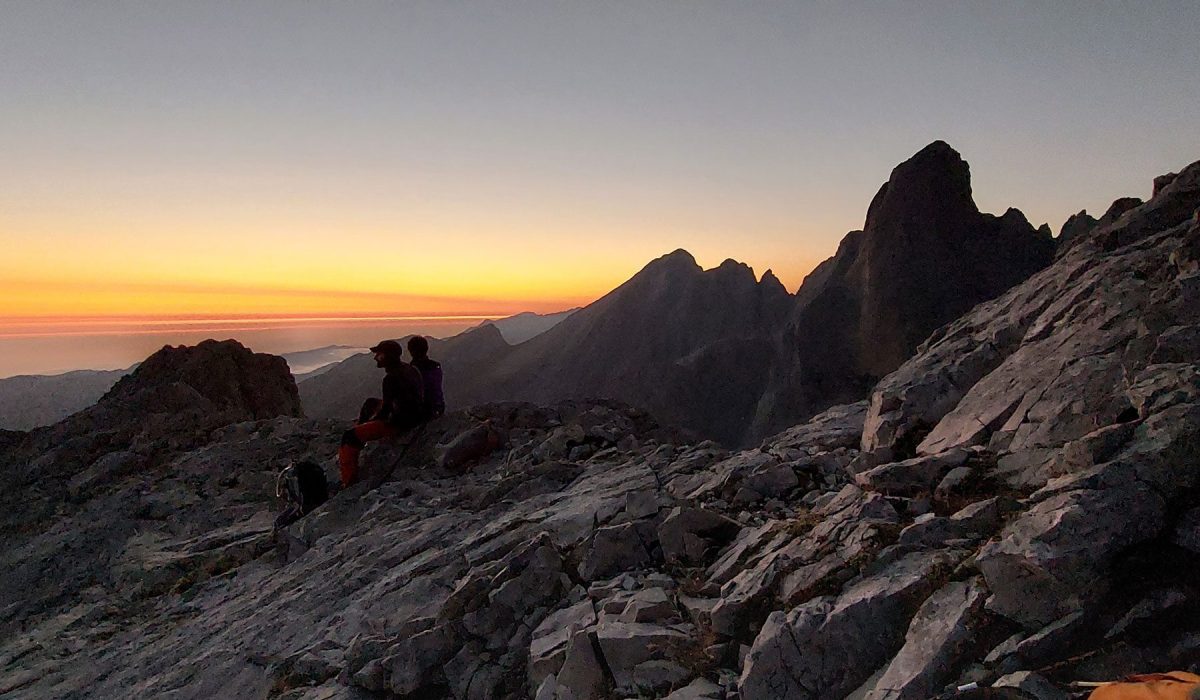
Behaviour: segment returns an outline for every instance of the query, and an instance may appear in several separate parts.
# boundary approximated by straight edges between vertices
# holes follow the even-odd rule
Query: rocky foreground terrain
[[[286,366],[229,342],[166,350],[152,357],[90,410],[31,433],[1,433],[0,694],[13,698],[508,698],[792,698],[1075,697],[1071,681],[1115,679],[1132,672],[1200,669],[1200,168],[1200,163],[1156,181],[1153,199],[1083,221],[1052,265],[936,332],[861,402],[838,406],[737,453],[662,427],[648,413],[618,403],[488,404],[449,414],[406,438],[364,452],[368,481],[343,492],[283,533],[271,532],[273,476],[289,460],[312,458],[329,467],[343,422],[304,420]]]

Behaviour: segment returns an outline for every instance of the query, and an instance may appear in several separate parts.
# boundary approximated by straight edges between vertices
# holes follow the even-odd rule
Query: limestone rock
[[[970,454],[965,449],[954,449],[937,455],[918,457],[904,461],[882,465],[856,475],[855,480],[861,487],[891,495],[909,495],[932,492],[937,485],[951,470],[964,464]]]
[[[993,593],[989,606],[992,610],[1032,629],[1049,623],[1066,613],[1076,610],[1103,588],[1106,568],[1116,555],[1127,547],[1157,535],[1165,525],[1165,505],[1159,492],[1132,479],[1122,487],[1100,490],[1085,489],[1066,491],[1040,502],[1004,529],[999,540],[988,544],[979,552],[978,565]],[[1119,465],[1113,462],[1108,468],[1115,471]]]
[[[933,696],[953,677],[954,669],[973,653],[986,620],[983,608],[987,593],[979,578],[963,582],[952,582],[937,591],[921,605],[909,627],[904,644],[872,689],[863,697],[869,700],[922,700]]]
[[[998,679],[991,686],[995,688],[1013,688],[1024,692],[1029,697],[1039,700],[1067,700],[1068,695],[1049,682],[1046,678],[1036,673],[1027,671],[1019,671],[1004,676]]]
[[[674,651],[683,649],[690,643],[691,635],[674,628],[649,624],[612,621],[602,621],[596,628],[595,634],[606,665],[611,672],[617,689],[632,689],[636,687],[634,675],[636,668],[645,662],[665,659]]]
[[[686,686],[664,696],[664,700],[720,700],[725,696],[722,687],[703,678],[698,678]]]
[[[675,616],[679,613],[663,588],[647,588],[633,594],[623,608],[618,618],[620,622],[636,623],[659,622]]]
[[[456,436],[453,440],[440,449],[437,459],[438,466],[444,469],[458,469],[469,463],[485,456],[501,444],[501,438],[497,431],[488,423],[481,423]]]
[[[937,586],[938,575],[954,563],[954,556],[939,552],[910,555],[876,575],[862,580],[837,597],[828,596],[813,600],[785,614],[776,611],[770,615],[755,641],[740,680],[740,692],[750,697],[775,698],[811,698],[842,697],[864,682],[874,669],[893,655],[903,644],[903,629],[924,598]]]
[[[590,581],[649,564],[653,561],[651,549],[642,539],[641,528],[631,523],[597,529],[579,567],[580,576],[586,581]]]
[[[741,529],[737,522],[715,512],[703,509],[678,507],[668,514],[658,529],[658,538],[662,547],[663,554],[667,561],[694,563],[702,563],[709,549],[714,549],[730,539]]]
[[[570,693],[564,697],[582,700],[599,700],[607,696],[610,683],[601,664],[594,631],[579,631],[572,636],[566,650],[564,663],[556,678],[556,683]],[[560,690],[558,697],[563,699],[564,695]]]
[[[546,676],[559,673],[566,656],[567,648],[576,633],[595,624],[596,614],[591,600],[585,599],[576,604],[550,614],[532,632],[529,650],[529,675],[532,686],[538,687]]]

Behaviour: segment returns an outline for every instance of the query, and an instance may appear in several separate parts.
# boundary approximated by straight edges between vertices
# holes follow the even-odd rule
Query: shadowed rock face
[[[859,365],[866,374],[879,377],[899,366],[931,332],[981,302],[994,297],[1049,264],[1053,253],[1053,240],[1035,230],[1017,209],[1009,209],[1001,218],[979,212],[971,196],[969,165],[950,147],[939,140],[897,167],[875,198],[868,211],[861,249],[847,275],[848,285],[856,290],[860,308],[857,325]]]
[[[837,402],[858,400],[877,379],[898,367],[930,333],[981,302],[991,299],[1050,263],[1055,244],[1048,234],[1035,230],[1017,209],[1010,209],[1001,217],[980,213],[972,198],[969,165],[948,145],[937,140],[894,169],[869,206],[864,230],[848,233],[835,256],[815,269],[799,290],[797,307],[783,336],[772,386],[756,412],[756,434],[767,434]]]
[[[574,397],[613,397],[645,408],[667,421],[680,424],[724,441],[735,443],[744,430],[747,415],[763,388],[770,335],[786,316],[793,299],[769,271],[759,282],[749,267],[729,259],[713,270],[702,270],[688,252],[680,250],[656,260],[610,294],[572,315],[554,328],[520,346],[499,361],[492,372],[493,382],[480,398],[514,398],[542,402]]]

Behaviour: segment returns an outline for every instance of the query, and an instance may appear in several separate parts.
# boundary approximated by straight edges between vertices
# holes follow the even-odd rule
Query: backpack
[[[313,462],[307,460],[289,465],[278,475],[276,494],[291,504],[298,506],[301,514],[307,514],[327,500],[329,495],[328,483],[321,467]]]

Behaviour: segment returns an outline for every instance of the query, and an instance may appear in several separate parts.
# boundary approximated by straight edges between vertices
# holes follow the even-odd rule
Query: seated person
[[[423,391],[426,420],[432,419],[443,415],[445,411],[445,404],[442,386],[442,379],[443,375],[440,363],[428,357],[429,345],[427,339],[421,336],[412,336],[407,343],[407,347],[413,358],[411,364],[420,371],[423,382]]]
[[[369,400],[365,403],[356,426],[343,434],[338,455],[340,474],[343,487],[351,486],[357,481],[359,454],[367,441],[377,440],[398,435],[420,424],[425,418],[422,375],[418,369],[403,360],[402,349],[399,343],[393,340],[385,340],[373,347],[377,367],[386,369],[382,387],[383,399]]]

